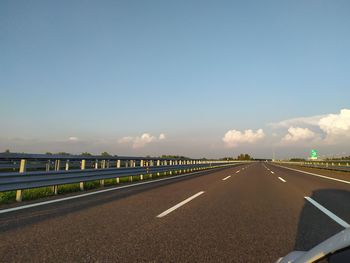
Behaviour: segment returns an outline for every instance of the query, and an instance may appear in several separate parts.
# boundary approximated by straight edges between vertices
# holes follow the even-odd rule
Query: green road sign
[[[310,153],[310,158],[313,159],[317,159],[318,155],[317,150],[313,149],[312,149]]]

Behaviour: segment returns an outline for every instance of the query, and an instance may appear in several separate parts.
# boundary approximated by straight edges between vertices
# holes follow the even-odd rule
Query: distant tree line
[[[44,153],[47,155],[65,155],[69,156],[70,155],[74,155],[66,152],[59,152],[55,153],[49,152]],[[82,156],[91,156],[94,155],[88,152],[83,152],[79,155]],[[99,155],[104,156],[113,156],[107,152],[103,152]]]
[[[253,160],[253,158],[248,154],[239,154],[236,158],[232,157],[224,157],[219,160],[222,160],[228,161],[231,160]]]
[[[324,160],[350,160],[350,156],[346,156],[342,157],[333,157],[327,158]]]
[[[342,157],[335,157],[325,158],[324,160],[328,161],[345,160],[350,160],[350,156],[346,156]],[[301,161],[306,161],[306,159],[304,158],[291,158],[290,161],[300,162]]]
[[[189,159],[191,158],[183,156],[175,155],[163,155],[159,158],[166,158],[181,159]]]
[[[298,162],[305,161],[305,159],[303,158],[291,158],[290,161],[294,162]]]
[[[219,159],[221,160],[227,161],[232,160],[237,160],[235,158],[231,157],[224,157],[222,158]]]
[[[248,154],[241,154],[237,156],[237,160],[252,160],[252,157]]]
[[[55,153],[47,152],[44,154],[49,155],[72,155],[69,153],[65,152],[61,152]]]

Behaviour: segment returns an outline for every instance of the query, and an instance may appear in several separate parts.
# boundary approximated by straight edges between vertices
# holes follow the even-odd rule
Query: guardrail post
[[[169,160],[169,165],[172,166],[173,164],[173,160]],[[169,175],[172,175],[172,170],[170,170],[169,173]]]
[[[130,167],[134,167],[134,161],[132,160],[130,160]],[[133,177],[131,174],[129,177],[129,181],[132,182],[133,181]]]
[[[48,160],[46,164],[46,171],[50,171],[51,161],[52,160]]]
[[[144,160],[140,160],[140,167],[143,167],[144,165]],[[143,180],[143,174],[140,175],[140,180]]]
[[[65,170],[68,171],[69,169],[69,160],[67,160],[65,164]]]
[[[86,162],[86,160],[81,160],[81,170],[85,170]],[[83,191],[84,189],[84,182],[80,182],[80,190]]]
[[[117,168],[120,168],[121,164],[121,160],[117,160],[116,165]],[[120,181],[118,176],[116,179],[116,183],[119,184]]]
[[[24,159],[23,158],[20,162],[19,173],[24,173],[26,171],[26,167],[27,161]],[[22,200],[22,190],[17,190],[16,193],[16,200],[17,202],[21,202]]]
[[[55,160],[55,171],[61,170],[60,169],[60,160]]]
[[[153,160],[149,160],[148,167],[153,167],[154,165],[154,161]],[[149,173],[149,178],[152,178],[152,173]]]
[[[160,166],[160,160],[157,160],[156,162],[156,166]],[[161,173],[157,172],[157,176],[160,176],[160,174]]]
[[[99,167],[99,162],[100,161],[96,160],[95,161],[94,169],[98,169]],[[104,185],[105,180],[103,179],[102,179],[98,182],[100,182],[100,186],[103,187]]]
[[[164,160],[163,163],[164,166],[167,166],[168,165],[167,160]],[[167,172],[165,170],[165,175],[167,175]]]
[[[55,171],[59,171],[60,169],[60,160],[55,160]],[[52,188],[54,195],[57,195],[58,193],[58,185],[54,185]]]

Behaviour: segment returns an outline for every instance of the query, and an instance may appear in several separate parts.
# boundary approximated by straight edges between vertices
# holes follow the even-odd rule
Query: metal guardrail
[[[177,160],[180,158],[172,158],[150,157],[140,157],[126,156],[98,155],[81,155],[61,154],[63,155],[55,154],[37,154],[17,153],[0,153],[0,159],[25,159],[30,160],[28,159],[41,160],[48,160],[53,159],[57,160],[58,159],[65,160],[69,159],[70,160],[83,160],[81,159],[90,160],[94,160],[96,159],[101,160],[105,159],[116,160],[140,160],[144,159],[153,160]],[[199,159],[190,159],[193,160],[201,160]]]
[[[297,165],[305,167],[316,168],[326,169],[330,170],[343,171],[350,172],[350,161],[346,160],[344,161],[308,161],[302,162],[282,161],[275,161],[276,163],[287,164]]]
[[[86,168],[114,168],[124,167],[141,166],[141,161],[147,164],[160,162],[160,165],[176,163],[177,164],[189,161],[192,163],[199,163],[208,161],[212,163],[218,162],[218,160],[189,159],[171,158],[147,157],[112,156],[93,156],[71,155],[56,155],[34,154],[1,153],[0,154],[0,171],[16,171],[20,170],[20,164],[21,160],[26,160],[26,170],[43,170],[47,171],[54,170],[62,170],[80,169],[82,160],[85,160],[85,164]]]
[[[99,169],[89,169],[85,170],[65,171],[39,172],[15,173],[4,173],[0,174],[0,191],[20,190],[22,189],[37,188],[41,187],[84,182],[91,181],[123,177],[139,175],[153,174],[171,171],[182,170],[189,170],[213,167],[208,164],[196,164],[194,165],[163,166],[145,167],[121,168]],[[215,167],[229,165],[226,163],[225,163],[215,165]]]
[[[0,192],[7,191],[16,190],[16,201],[22,201],[22,190],[27,189],[49,186],[53,186],[54,195],[58,193],[58,185],[80,183],[80,189],[84,191],[84,182],[99,180],[102,187],[105,179],[115,178],[118,184],[120,177],[129,177],[132,182],[132,176],[139,176],[142,181],[144,175],[158,174],[165,172],[190,171],[231,165],[239,163],[238,161],[227,161],[192,159],[165,158],[147,157],[132,157],[110,156],[87,156],[65,155],[48,155],[26,154],[14,154],[2,153],[0,156],[0,169],[3,168],[6,172],[0,172]],[[11,172],[5,170],[13,170]]]

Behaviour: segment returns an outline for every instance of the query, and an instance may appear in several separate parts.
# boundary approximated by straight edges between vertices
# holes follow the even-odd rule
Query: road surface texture
[[[285,168],[268,163],[258,162],[179,179],[116,190],[76,199],[19,210],[0,214],[0,262],[245,262],[273,262],[293,250],[306,250],[342,230],[350,221],[350,183],[350,175],[324,170],[313,170],[311,172],[326,177],[321,177]]]

